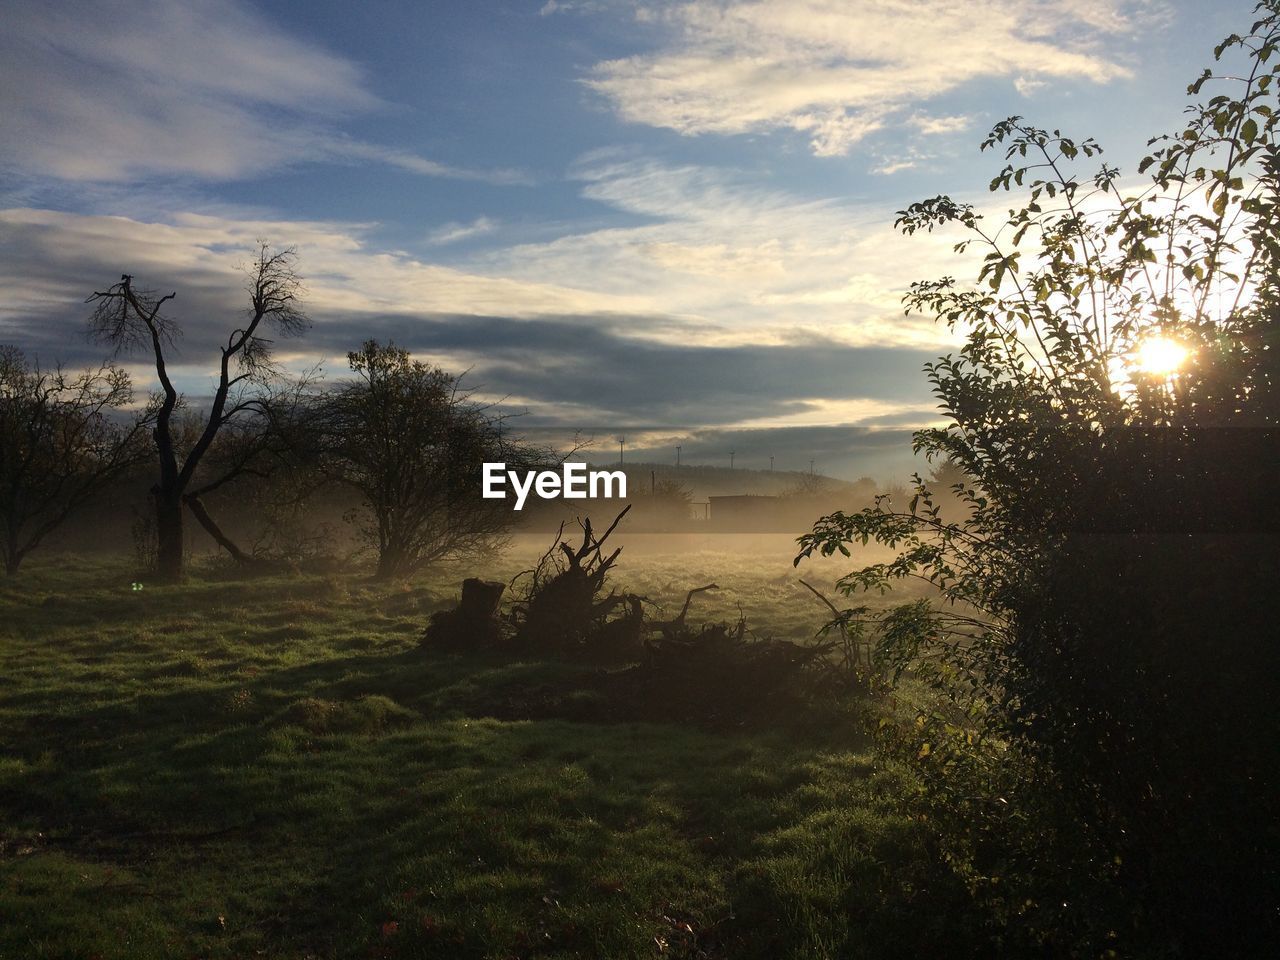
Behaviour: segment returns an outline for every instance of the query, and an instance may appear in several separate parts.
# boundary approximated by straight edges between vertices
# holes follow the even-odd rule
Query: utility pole
[[[811,471],[810,469],[811,476],[814,475],[814,462],[816,462],[812,459],[811,458],[810,463]]]
[[[620,451],[619,462],[621,465],[624,461],[624,446],[627,439],[623,436],[619,436],[618,440],[620,447]]]
[[[681,446],[677,445],[675,449],[677,454],[676,466],[679,467],[681,464]]]
[[[769,461],[770,461],[770,465],[769,469],[772,473],[774,469],[774,456],[770,456]]]
[[[730,451],[730,458],[731,462],[730,465],[731,471],[734,467],[734,463],[735,451]]]

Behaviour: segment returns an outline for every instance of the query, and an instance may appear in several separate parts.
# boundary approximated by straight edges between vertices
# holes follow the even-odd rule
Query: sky
[[[687,0],[680,2],[421,0],[0,0],[0,337],[48,365],[97,363],[103,350],[85,339],[86,296],[130,272],[145,286],[176,293],[172,314],[184,328],[175,375],[192,398],[209,393],[217,345],[245,307],[242,268],[259,240],[297,248],[313,329],[275,347],[287,370],[320,364],[329,380],[344,376],[346,352],[375,337],[464,376],[477,395],[523,415],[516,421],[530,438],[560,443],[578,434],[598,441],[587,456],[607,460],[625,435],[628,459],[699,463],[792,469],[899,482],[911,470],[910,431],[941,421],[921,366],[955,346],[947,330],[902,312],[900,298],[911,281],[973,272],[951,252],[956,236],[897,236],[893,215],[912,201],[941,193],[1002,209],[985,190],[1004,158],[977,149],[992,124],[1010,115],[1104,145],[1106,161],[1132,171],[1150,137],[1178,127],[1188,84],[1210,60],[1213,43],[1250,23],[1253,4],[1231,0]],[[151,384],[144,358],[125,358],[140,387]]]

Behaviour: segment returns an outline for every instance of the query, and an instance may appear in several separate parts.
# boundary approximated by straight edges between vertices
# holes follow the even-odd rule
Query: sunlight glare
[[[1189,356],[1189,350],[1179,342],[1163,337],[1154,337],[1143,341],[1139,346],[1136,353],[1139,368],[1142,372],[1157,376],[1173,376]]]

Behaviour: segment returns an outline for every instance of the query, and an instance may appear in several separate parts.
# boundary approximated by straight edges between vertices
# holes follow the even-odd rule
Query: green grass
[[[896,773],[876,770],[849,712],[830,707],[726,731],[656,723],[510,719],[509,691],[547,685],[569,689],[590,671],[575,665],[433,655],[416,644],[429,613],[451,602],[459,572],[382,588],[355,576],[296,576],[244,581],[210,571],[182,586],[134,589],[125,564],[44,556],[0,587],[0,958],[303,957],[914,957],[933,950],[961,956],[944,920],[962,895],[929,853],[927,830],[897,813],[896,798],[910,785]],[[725,596],[708,600],[708,618],[753,598],[768,633],[795,633],[823,619],[812,599],[800,615],[771,565],[756,574],[698,555],[673,572],[671,556],[634,560],[630,574],[659,600],[673,604],[699,574],[729,582]],[[508,576],[525,558],[513,555],[493,567]]]

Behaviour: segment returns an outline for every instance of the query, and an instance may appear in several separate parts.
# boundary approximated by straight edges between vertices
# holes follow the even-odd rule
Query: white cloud
[[[462,180],[469,180],[510,185],[530,185],[534,182],[527,173],[514,169],[490,169],[474,170],[447,165],[426,159],[407,151],[335,137],[330,137],[316,147],[319,158],[337,161],[371,161],[384,163],[416,174]]]
[[[972,124],[972,118],[965,115],[941,116],[931,116],[926,114],[918,113],[909,117],[909,125],[918,133],[923,136],[948,135],[966,130]]]
[[[126,182],[153,175],[174,175],[219,180],[249,176],[302,160],[374,160],[426,175],[510,179],[510,173],[485,174],[461,171],[407,153],[350,141],[334,132],[333,122],[383,105],[369,90],[362,70],[348,59],[292,37],[238,0],[82,0],[73,4],[0,1],[0,167],[14,173],[83,181]]]
[[[624,120],[691,134],[733,134],[789,128],[807,134],[817,155],[840,155],[905,110],[980,78],[999,76],[1074,79],[1103,83],[1130,73],[1107,42],[1127,38],[1154,21],[1162,7],[1142,0],[900,0],[696,0],[665,4],[659,13],[668,30],[668,44],[654,52],[598,63],[584,82],[607,99]]]
[[[919,403],[887,401],[873,398],[833,399],[813,397],[804,399],[802,410],[748,419],[734,424],[734,428],[743,430],[811,426],[852,425],[905,414],[913,414],[917,417],[912,427],[922,427],[937,424],[945,420],[936,410],[922,409]]]
[[[669,325],[637,332],[649,338],[698,343],[773,342],[806,327],[849,343],[913,345],[947,343],[948,335],[926,320],[902,317],[899,297],[911,281],[957,269],[949,238],[927,235],[904,238],[892,229],[890,213],[878,205],[801,198],[784,191],[759,187],[740,174],[697,166],[672,166],[602,150],[583,159],[574,172],[586,197],[652,221],[639,226],[591,230],[540,243],[525,243],[476,255],[471,266],[496,275],[598,289],[629,298],[651,298],[656,312],[674,319]]]
[[[426,240],[427,244],[433,246],[442,246],[489,234],[497,230],[497,223],[488,217],[481,216],[468,223],[450,222],[442,225],[429,233]]]
[[[539,10],[539,16],[547,17],[558,13],[562,14],[571,12],[584,13],[596,12],[606,5],[610,0],[548,0]]]
[[[1014,81],[1014,87],[1018,94],[1024,97],[1029,97],[1048,86],[1048,82],[1023,76],[1019,76]]]
[[[877,175],[887,176],[907,170],[916,169],[924,158],[917,154],[911,153],[906,155],[887,157],[883,158],[870,168],[870,172]]]

